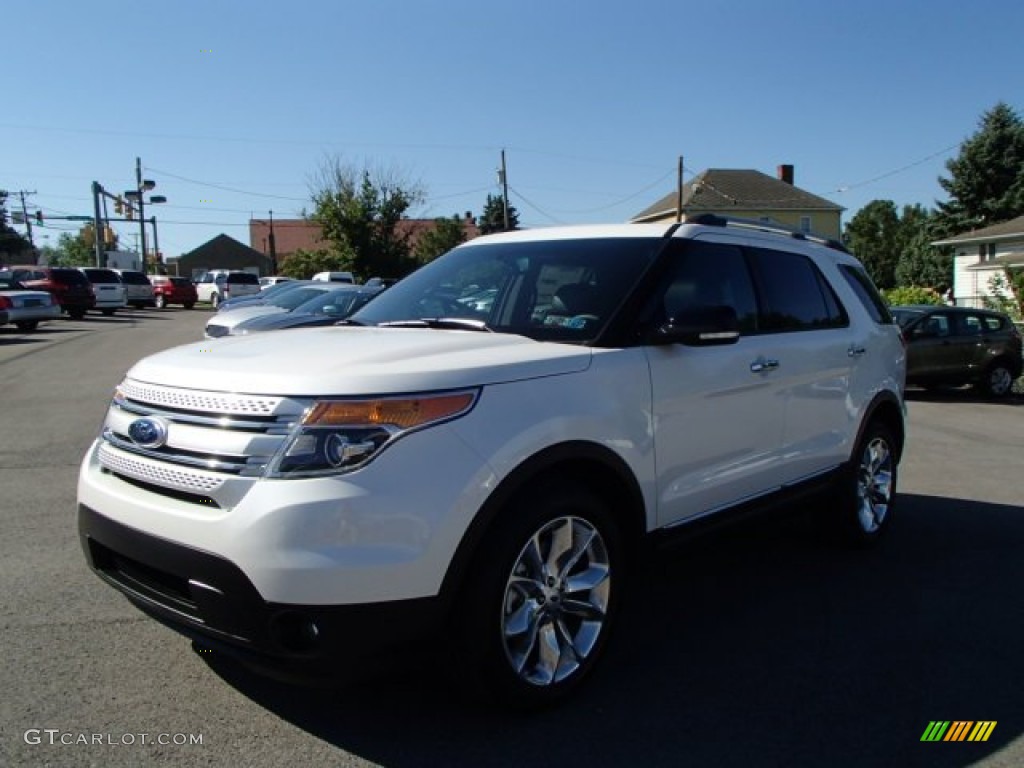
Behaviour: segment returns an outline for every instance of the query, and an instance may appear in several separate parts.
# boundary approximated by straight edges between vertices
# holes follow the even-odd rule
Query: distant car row
[[[331,325],[343,320],[385,289],[381,286],[357,285],[341,281],[293,280],[269,286],[257,295],[233,298],[222,303],[216,315],[208,321],[205,330],[206,338],[218,338],[231,335],[241,335],[278,329]]]
[[[89,310],[97,310],[108,316],[125,307],[145,308],[149,307],[162,308],[171,304],[180,304],[189,310],[196,304],[196,288],[188,279],[161,275],[148,276],[139,271],[85,267],[81,268],[29,265],[10,267],[0,271],[0,289],[4,297],[0,302],[0,307],[6,314],[0,316],[0,325],[11,323],[24,330],[34,330],[39,321],[53,318],[40,310],[39,296],[17,298],[19,302],[30,302],[35,314],[20,320],[6,319],[13,316],[12,310],[26,308],[10,306],[15,299],[10,294],[14,292],[29,292],[45,294],[50,300],[44,304],[55,307],[55,318],[65,312],[71,319],[82,319]]]

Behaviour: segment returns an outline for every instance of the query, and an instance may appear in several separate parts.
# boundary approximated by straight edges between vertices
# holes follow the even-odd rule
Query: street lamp
[[[140,222],[141,252],[143,272],[146,268],[146,235],[145,231],[146,221],[144,213],[144,208],[146,201],[143,194],[152,190],[156,185],[155,181],[142,178],[141,158],[136,157],[136,171],[137,189],[124,192],[124,197],[137,202]],[[167,197],[160,195],[150,195],[149,204],[159,204],[167,202]],[[156,223],[156,216],[151,217],[154,230],[154,248],[158,253]]]

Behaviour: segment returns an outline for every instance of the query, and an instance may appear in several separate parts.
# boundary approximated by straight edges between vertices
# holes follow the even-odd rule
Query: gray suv
[[[1007,315],[990,310],[941,306],[917,305],[893,307],[892,312],[903,331],[908,345],[907,383],[928,388],[972,384],[993,397],[1005,397],[1012,391],[1013,383],[1022,373],[1022,341],[1020,333]]]

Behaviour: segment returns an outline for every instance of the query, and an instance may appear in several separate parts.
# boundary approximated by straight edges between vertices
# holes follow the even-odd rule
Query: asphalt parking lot
[[[134,360],[159,349],[200,338],[208,311],[171,309],[48,323],[34,335],[0,328],[0,580],[4,593],[0,618],[0,765],[179,765],[590,766],[1018,766],[1024,764],[1024,471],[1024,396],[993,404],[965,392],[911,396],[910,431],[894,528],[878,548],[867,552],[839,551],[792,522],[766,520],[665,552],[639,579],[605,664],[592,684],[563,708],[531,717],[468,704],[452,691],[459,671],[427,658],[402,660],[390,671],[336,690],[306,690],[266,681],[215,657],[197,654],[189,642],[145,617],[87,571],[77,540],[74,505],[77,465],[100,424],[111,391]],[[921,735],[932,720],[997,721],[986,743],[921,743]]]

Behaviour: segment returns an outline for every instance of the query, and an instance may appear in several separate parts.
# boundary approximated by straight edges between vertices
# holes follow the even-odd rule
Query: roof
[[[768,210],[816,210],[842,212],[843,207],[833,202],[803,190],[786,182],[756,170],[718,169],[707,169],[683,185],[683,209],[698,209],[702,211],[731,211],[747,209]],[[672,214],[676,212],[676,193],[674,190],[630,219],[637,222]]]
[[[186,267],[195,266],[236,269],[242,266],[260,266],[265,271],[269,266],[269,260],[261,253],[225,234],[220,234],[210,240],[178,258],[177,263]]]
[[[966,267],[969,270],[975,271],[1007,267],[1020,267],[1024,266],[1024,252],[1011,252],[989,259],[972,264]]]
[[[1011,240],[1020,239],[1024,242],[1024,215],[1013,219],[961,234],[954,237],[932,242],[934,246],[945,245],[967,244],[999,240]]]

